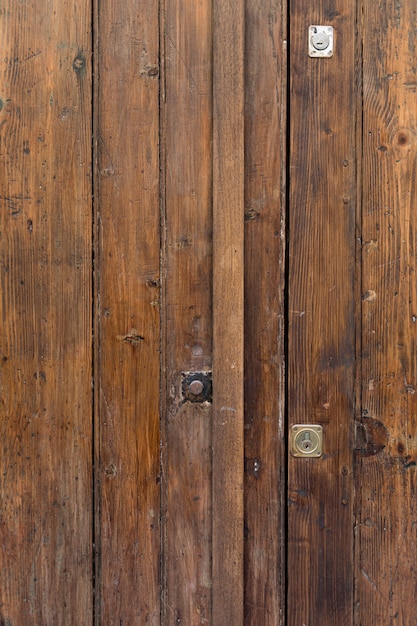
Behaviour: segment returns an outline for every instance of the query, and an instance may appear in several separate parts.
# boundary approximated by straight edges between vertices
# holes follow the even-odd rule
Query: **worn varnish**
[[[141,2],[140,11],[134,1],[118,3],[102,0],[96,3],[96,89],[95,126],[97,166],[95,204],[96,233],[95,260],[96,348],[95,352],[96,440],[96,539],[97,559],[96,624],[159,624],[160,495],[159,428],[160,349],[160,283],[159,262],[160,236],[158,135],[159,131],[159,28],[158,5],[152,0]]]
[[[285,611],[284,517],[285,503],[284,347],[284,270],[285,206],[284,202],[286,129],[285,122],[286,83],[285,6],[276,0],[260,3],[246,2],[245,123],[245,563],[245,624],[253,626],[277,626],[283,620]]]
[[[1,282],[0,533],[0,623],[15,626],[22,624],[92,624],[92,537],[91,304],[91,6],[87,0],[78,7],[55,0],[48,3],[21,3],[10,0],[1,3],[0,24],[2,34],[0,112],[0,263]]]
[[[324,453],[321,459],[288,458],[288,624],[333,625],[337,615],[337,624],[352,624],[352,584],[353,532],[351,484],[355,330],[354,321],[355,215],[355,7],[353,2],[338,5],[324,0],[312,6],[308,1],[298,0],[290,4],[290,101],[289,191],[288,410],[289,426],[296,423],[322,424],[324,432]],[[331,59],[308,58],[308,29],[311,24],[331,24],[335,31],[335,53]]]
[[[211,509],[212,503],[211,476],[212,460],[211,441],[212,399],[188,394],[187,380],[191,380],[190,375],[203,372],[210,381],[212,368],[212,162],[212,79],[211,2],[207,0],[197,3],[179,0],[166,3],[162,33],[165,53],[162,100],[163,198],[164,249],[163,268],[163,355],[165,379],[163,386],[163,472],[164,488],[163,564],[164,600],[162,624],[211,624]]]
[[[416,262],[416,222],[415,199],[417,191],[415,169],[417,150],[417,80],[416,76],[417,8],[412,0],[397,4],[382,2],[376,6],[364,2],[363,33],[364,90],[363,95],[363,213],[361,239],[362,247],[362,395],[357,457],[357,474],[356,487],[358,502],[356,534],[357,542],[356,576],[357,580],[357,623],[394,624],[413,624],[416,619],[415,605],[408,600],[414,597],[416,585],[416,535],[417,513],[415,504],[417,449],[416,431],[417,397],[416,339],[417,325]]]

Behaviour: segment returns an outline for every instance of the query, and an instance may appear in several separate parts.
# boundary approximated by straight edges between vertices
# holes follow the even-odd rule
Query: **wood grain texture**
[[[96,398],[97,546],[99,550],[96,617],[96,624],[160,624],[159,583],[160,536],[159,415],[160,363],[159,292],[160,278],[159,265],[160,235],[158,134],[159,130],[159,29],[158,3],[149,0],[140,3],[140,11],[135,1],[115,3],[108,0],[96,1],[96,75],[99,79],[96,91],[96,128],[98,168],[96,198],[97,240],[96,251]]]
[[[23,624],[86,625],[92,622],[92,544],[91,457],[92,453],[91,386],[91,70],[91,9],[89,1],[70,4],[57,0],[46,3],[21,3],[10,0],[1,3],[0,16],[2,51],[0,64],[1,82],[0,105],[0,193],[1,357],[0,529],[0,622],[9,626]]]
[[[286,469],[284,409],[284,307],[285,265],[284,251],[285,197],[283,187],[285,183],[286,117],[286,86],[285,5],[277,0],[259,3],[248,0],[246,4],[245,119],[245,618],[244,624],[255,626],[276,626],[284,622],[285,606],[285,481]]]
[[[288,394],[289,426],[298,423],[322,423],[324,432],[324,455],[319,459],[289,458],[288,565],[288,624],[329,625],[352,625],[353,536],[352,497],[352,443],[355,339],[354,314],[355,222],[355,8],[354,3],[336,4],[322,0],[312,7],[309,1],[298,0],[290,4],[290,96],[291,128],[290,134],[289,275]],[[308,57],[308,29],[311,24],[329,24],[335,28],[335,53],[332,59],[312,59]]]
[[[194,2],[175,0],[166,3],[163,26],[165,53],[163,108],[164,129],[163,136],[164,241],[163,312],[164,351],[163,464],[164,488],[164,591],[163,624],[211,624],[211,470],[212,466],[211,437],[212,404],[208,401],[194,402],[185,399],[182,386],[185,373],[212,372],[212,209],[211,205],[212,163],[212,55],[211,28],[212,13],[210,1]]]
[[[417,318],[416,267],[416,224],[415,199],[417,191],[415,166],[417,153],[417,87],[415,54],[417,43],[417,9],[413,0],[407,0],[397,5],[383,1],[373,5],[364,2],[363,27],[364,78],[363,125],[363,145],[362,300],[362,417],[359,425],[357,475],[358,510],[357,515],[357,598],[357,623],[392,624],[416,624],[415,603],[409,601],[415,596],[417,551],[415,537],[417,511],[415,506],[417,449],[417,401],[416,322]]]
[[[213,624],[243,624],[243,534],[244,430],[243,381],[244,359],[243,346],[244,238],[244,0],[217,0],[213,6],[213,280],[213,529]]]

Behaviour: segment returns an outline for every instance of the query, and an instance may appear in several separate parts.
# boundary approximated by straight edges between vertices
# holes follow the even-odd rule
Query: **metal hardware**
[[[212,402],[212,379],[211,372],[203,372],[182,372],[182,388],[183,400],[196,403],[208,402]]]
[[[200,395],[203,391],[204,389],[204,385],[202,381],[200,380],[194,380],[190,383],[189,388],[189,392],[195,396],[196,396]]]
[[[312,25],[309,28],[309,57],[324,57],[328,58],[333,56],[334,31],[332,26]]]
[[[323,450],[323,430],[321,425],[296,424],[291,427],[290,434],[290,451],[292,456],[297,457],[321,457]]]

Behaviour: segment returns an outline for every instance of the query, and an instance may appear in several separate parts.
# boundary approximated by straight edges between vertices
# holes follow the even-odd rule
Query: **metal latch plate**
[[[320,457],[323,452],[323,429],[321,425],[301,424],[294,424],[290,430],[290,452],[293,457]]]
[[[334,31],[332,26],[320,25],[311,25],[309,28],[309,57],[323,57],[328,58],[333,56],[334,40]]]

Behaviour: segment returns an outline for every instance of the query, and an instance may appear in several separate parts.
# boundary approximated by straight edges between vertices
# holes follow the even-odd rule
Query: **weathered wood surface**
[[[213,572],[213,617],[212,624],[243,624],[243,528],[244,436],[243,376],[244,366],[243,340],[244,334],[243,316],[244,270],[244,23],[244,0],[217,0],[213,5],[213,443]]]
[[[71,6],[59,0],[36,6],[7,0],[0,8],[2,39],[0,109],[1,440],[0,451],[0,625],[223,624],[261,626],[284,624],[337,625],[413,623],[416,581],[416,336],[417,321],[415,179],[417,108],[417,13],[413,1],[368,3],[293,0],[290,4],[289,121],[286,117],[286,4],[278,0],[155,1],[113,3],[109,0],[80,0]],[[286,458],[284,394],[288,402],[288,423],[320,423],[324,429],[324,455],[320,460]],[[309,24],[333,24],[336,51],[333,59],[309,59],[306,43]],[[189,374],[213,372],[213,399],[191,402],[183,383]],[[285,182],[289,182],[288,231],[285,222]],[[285,292],[285,235],[288,239],[288,281]],[[95,137],[93,181],[91,158],[91,128]],[[94,89],[90,54],[94,48]],[[288,478],[288,519],[284,498]],[[353,436],[356,388],[356,442]],[[289,315],[285,328],[284,296]],[[355,213],[362,214],[355,233]]]
[[[291,2],[290,21],[290,100],[291,122],[289,153],[289,289],[288,386],[289,427],[296,423],[322,423],[324,432],[324,453],[321,459],[302,459],[289,457],[288,562],[288,624],[333,625],[337,615],[337,623],[344,626],[352,623],[353,538],[352,495],[352,444],[355,333],[354,318],[355,215],[355,3],[349,2],[334,8],[334,4],[325,0],[312,4],[306,0]],[[335,28],[335,53],[332,59],[308,58],[308,29],[311,24],[329,24]]]
[[[159,263],[160,237],[158,132],[159,128],[159,26],[158,3],[151,0],[141,2],[140,7],[132,0],[116,3],[109,0],[100,0],[96,5],[96,93],[95,124],[98,166],[95,195],[96,237],[95,291],[96,313],[95,389],[96,393],[96,497],[97,569],[96,624],[159,624],[160,610],[159,570],[160,552],[160,459],[159,398],[160,380]]]
[[[164,543],[163,566],[164,602],[162,624],[211,624],[211,525],[212,505],[211,472],[212,464],[211,435],[212,403],[203,399],[195,402],[186,399],[182,386],[187,374],[212,371],[212,152],[212,79],[211,2],[207,0],[198,3],[176,0],[167,3],[163,22],[165,65],[162,84],[163,130],[162,134],[164,219],[163,328],[163,354],[165,378],[163,386],[163,415]]]
[[[416,624],[415,596],[417,551],[416,540],[417,511],[415,506],[417,449],[417,386],[416,339],[417,326],[416,259],[416,221],[415,200],[417,193],[415,166],[417,154],[417,80],[416,75],[417,19],[415,2],[406,0],[398,5],[384,1],[377,4],[364,3],[363,34],[364,69],[363,140],[362,300],[362,413],[358,441],[357,486],[358,509],[356,535],[357,539],[357,595],[356,599],[357,623],[392,624]]]
[[[286,73],[285,8],[279,0],[257,3],[246,0],[245,146],[245,563],[245,624],[253,626],[276,626],[284,622],[285,604],[285,515],[286,501],[285,478],[286,471],[284,401],[284,310],[285,260],[284,256],[285,224],[285,197],[283,187],[285,183],[286,117]]]
[[[1,367],[0,521],[0,623],[15,626],[22,624],[92,624],[92,519],[91,322],[91,45],[90,2],[86,0],[77,7],[57,0],[46,3],[24,3],[7,0],[1,4],[0,181]]]

